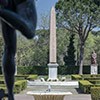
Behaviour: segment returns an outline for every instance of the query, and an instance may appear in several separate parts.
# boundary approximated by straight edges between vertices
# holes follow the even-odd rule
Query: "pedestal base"
[[[91,67],[91,74],[98,74],[98,67],[97,66],[99,65],[95,64],[92,64]]]
[[[50,63],[48,64],[49,70],[49,76],[48,81],[58,81],[57,74],[57,70],[58,64],[56,63]]]

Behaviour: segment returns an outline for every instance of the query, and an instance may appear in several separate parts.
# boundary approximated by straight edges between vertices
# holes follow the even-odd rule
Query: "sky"
[[[38,24],[40,20],[39,20],[41,16],[41,14],[45,13],[49,14],[52,6],[55,6],[55,3],[59,0],[37,0],[36,2],[36,6],[38,19],[37,27],[38,25]]]

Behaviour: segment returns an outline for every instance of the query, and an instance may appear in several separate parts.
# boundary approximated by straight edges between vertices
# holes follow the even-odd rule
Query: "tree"
[[[73,67],[75,66],[75,61],[76,63],[75,58],[75,51],[74,42],[74,38],[75,34],[71,34],[70,39],[70,43],[69,43],[67,52],[64,56],[64,61],[66,66],[70,67],[74,66]]]
[[[99,27],[100,23],[100,6],[95,3],[94,0],[59,0],[56,4],[57,20],[57,24],[58,28],[61,27],[62,27],[68,30],[77,34],[78,34],[79,38],[79,54],[80,52],[79,57],[79,64],[80,68],[79,70],[79,74],[82,74],[83,69],[83,65],[84,49],[85,43],[90,32],[97,27]]]
[[[69,43],[69,39],[70,33],[69,35],[68,31],[63,28],[64,29],[57,29],[57,63],[60,65],[64,65],[63,57],[65,52],[66,52],[67,48],[66,45],[70,44]]]
[[[17,47],[16,60],[18,62],[16,62],[18,66],[33,66],[33,56],[35,52],[35,48],[34,50],[35,46],[34,39],[30,40],[28,40],[24,37],[20,35],[18,36]]]

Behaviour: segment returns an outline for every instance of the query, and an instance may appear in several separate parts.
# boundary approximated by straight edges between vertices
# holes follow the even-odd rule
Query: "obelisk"
[[[49,76],[48,74],[49,78],[48,80],[50,81],[54,81],[58,80],[57,77],[57,70],[58,64],[57,63],[57,59],[56,52],[57,54],[56,45],[56,16],[55,9],[53,6],[51,10],[50,23],[50,40],[49,53],[49,65],[48,63],[49,71]]]

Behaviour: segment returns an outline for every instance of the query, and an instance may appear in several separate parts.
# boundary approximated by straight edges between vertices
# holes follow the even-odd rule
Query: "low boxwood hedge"
[[[5,83],[4,79],[0,79],[0,84],[5,84]]]
[[[95,86],[93,84],[86,80],[80,80],[79,83],[79,87],[82,92],[86,93],[90,93],[91,90],[90,90],[92,86]]]
[[[90,80],[88,81],[95,85],[100,85],[100,80]]]
[[[86,80],[100,80],[100,77],[89,77],[91,78],[88,77],[83,79]]]
[[[29,75],[27,78],[27,80],[29,80],[33,81],[38,78],[38,75]]]
[[[19,93],[27,87],[27,81],[25,80],[21,80],[16,82],[15,81],[14,90],[15,93]]]
[[[91,87],[91,96],[92,100],[100,100],[100,87]]]
[[[15,81],[20,80],[26,80],[29,75],[15,75]]]
[[[71,78],[73,80],[82,80],[82,79],[81,75],[72,75]]]

